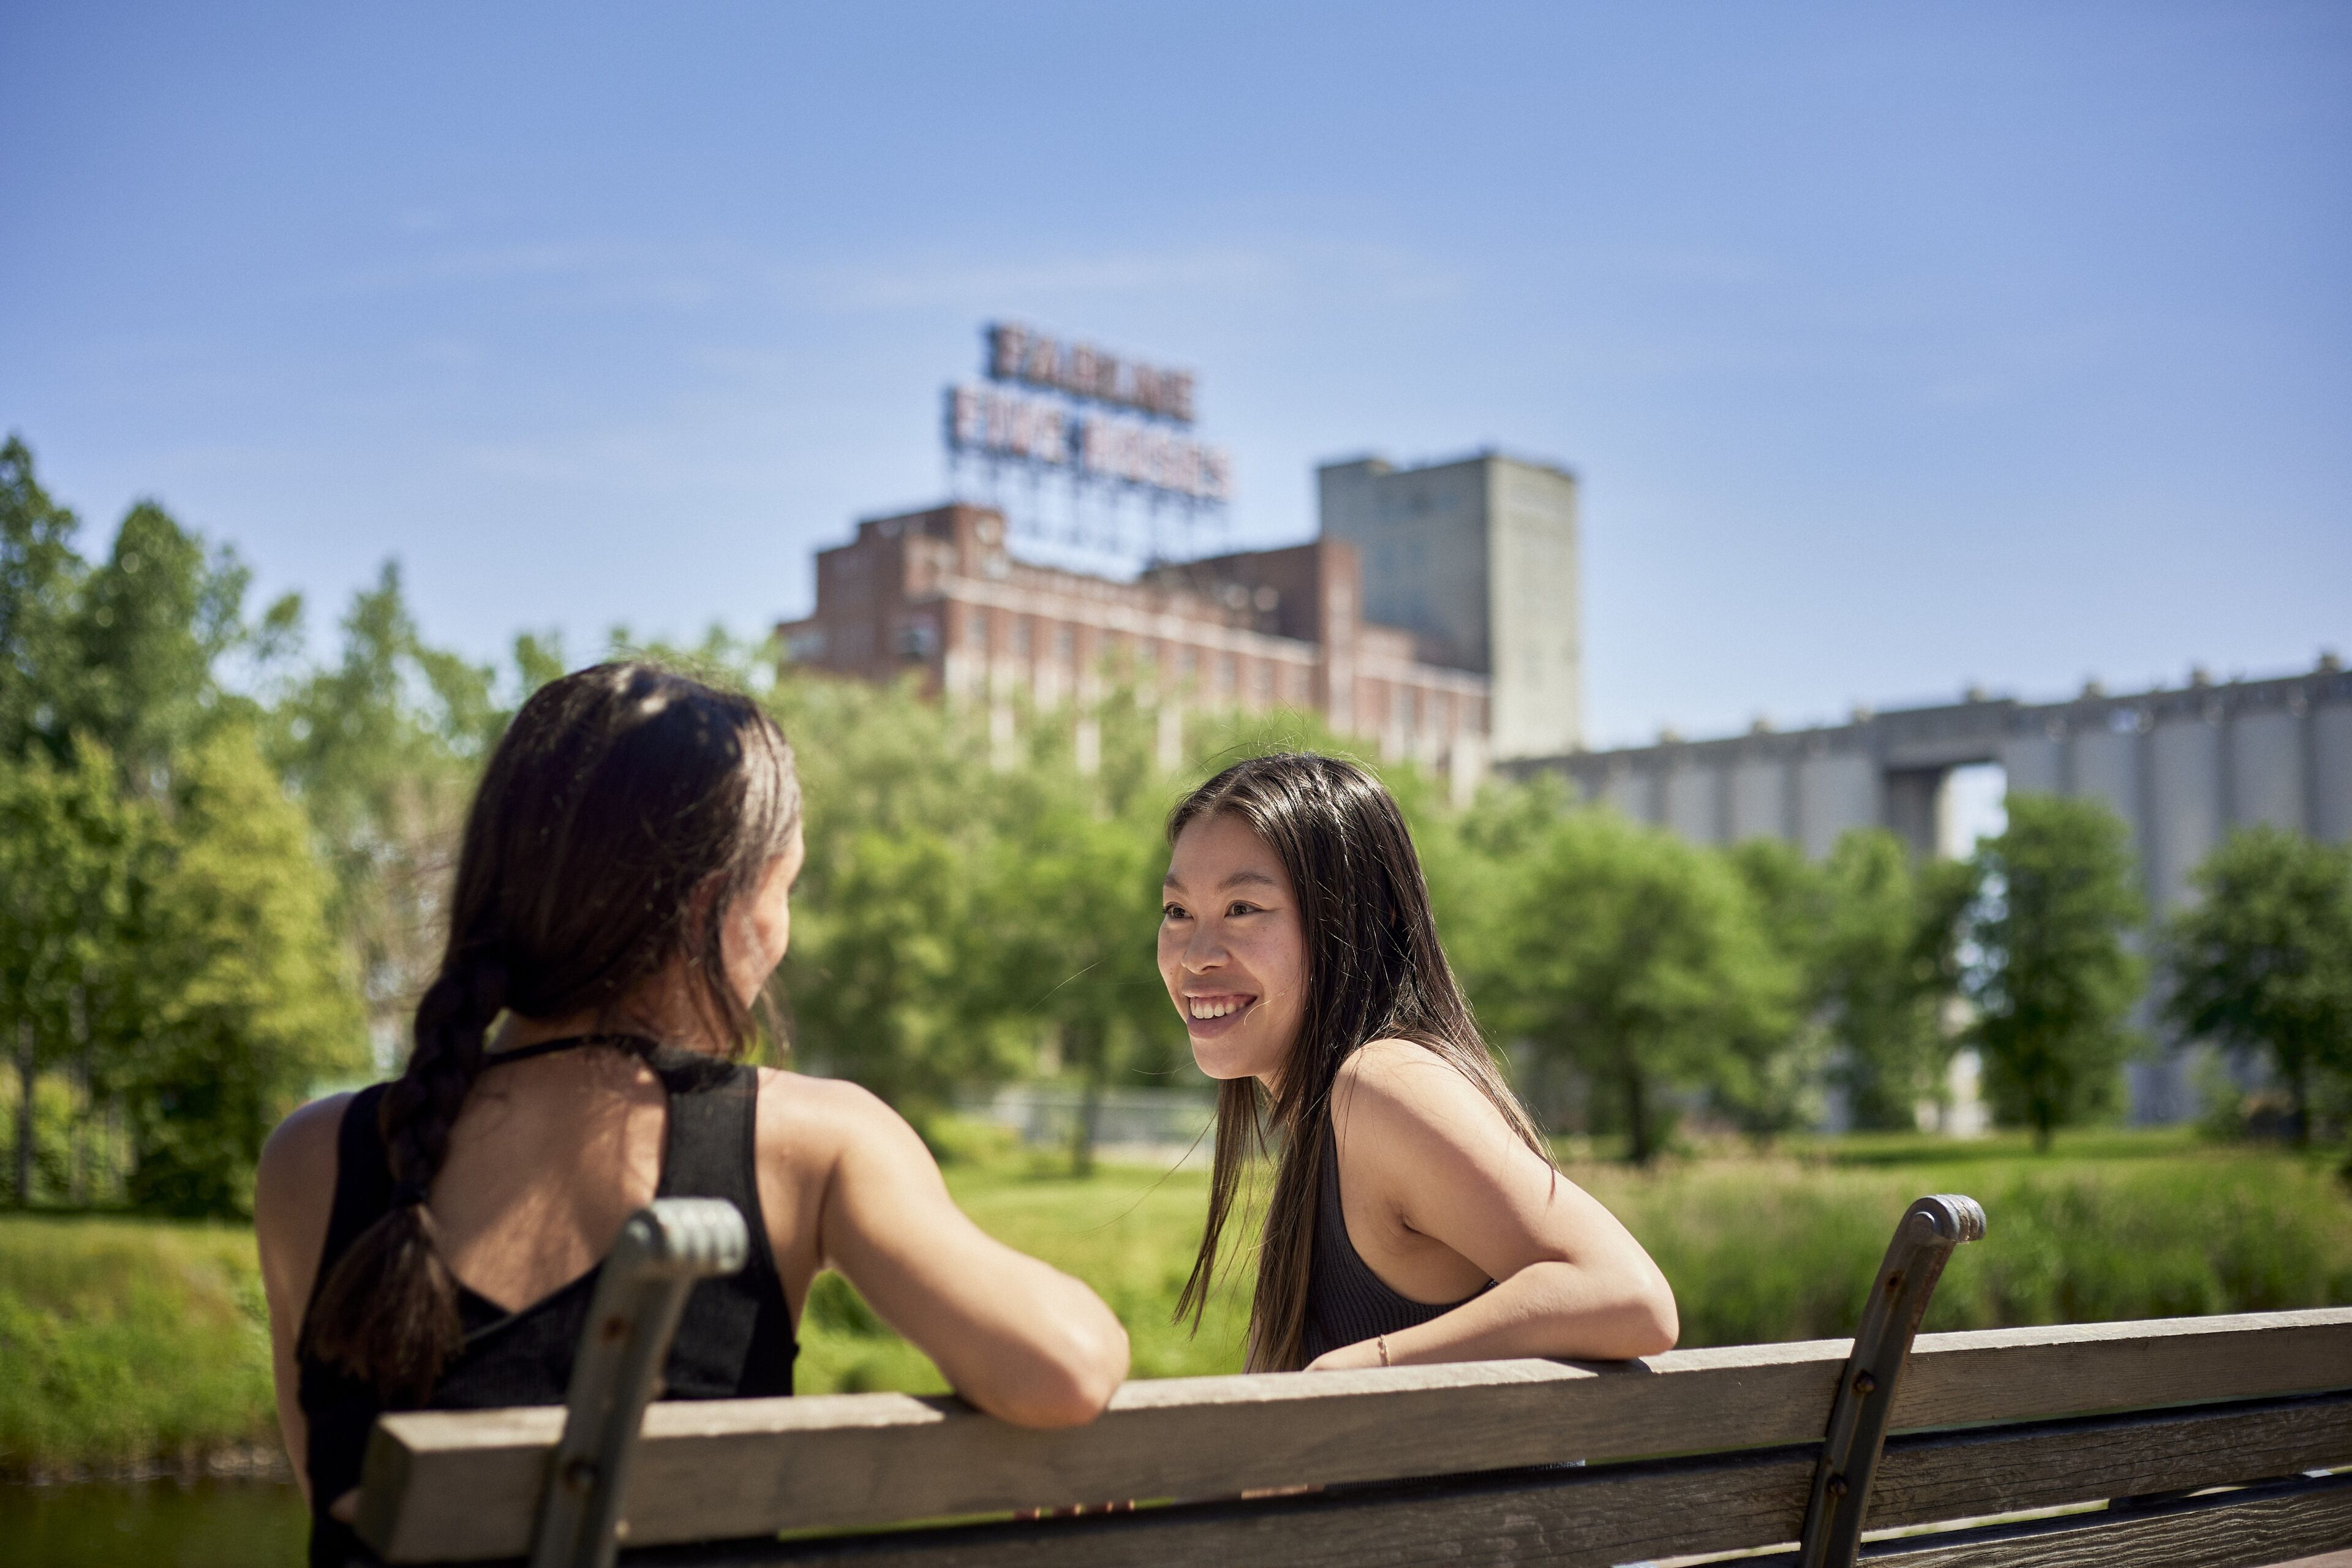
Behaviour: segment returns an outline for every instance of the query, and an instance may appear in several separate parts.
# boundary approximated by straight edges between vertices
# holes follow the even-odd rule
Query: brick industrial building
[[[1372,741],[1385,757],[1419,759],[1465,784],[1482,773],[1499,732],[1508,751],[1547,751],[1575,742],[1578,720],[1574,479],[1563,472],[1485,453],[1459,463],[1397,471],[1373,458],[1322,470],[1322,533],[1307,544],[1152,566],[1129,583],[1023,562],[1009,554],[1003,515],[969,503],[860,521],[852,542],[817,553],[815,612],[779,628],[789,661],[878,681],[915,673],[926,690],[959,702],[986,702],[1008,731],[1016,708],[1083,704],[1126,679],[1161,711],[1163,750],[1174,750],[1185,708],[1312,710],[1339,731]]]

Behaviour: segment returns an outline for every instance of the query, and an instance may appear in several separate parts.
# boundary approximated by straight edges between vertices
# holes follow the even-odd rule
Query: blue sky
[[[2337,5],[804,6],[36,6],[0,7],[0,423],[33,442],[48,483],[103,532],[142,494],[242,550],[266,590],[303,589],[320,643],[352,589],[396,555],[432,637],[488,656],[522,627],[559,626],[583,654],[611,624],[688,635],[715,619],[749,631],[809,603],[809,553],[866,514],[939,496],[938,389],[976,367],[980,322],[1006,314],[1199,369],[1203,431],[1235,452],[1233,543],[1288,542],[1312,531],[1312,464],[1370,450],[1412,461],[1492,445],[1570,465],[1584,480],[1588,703],[1600,743],[1955,695],[1969,680],[2023,694],[2296,668],[2352,637],[2352,10]]]

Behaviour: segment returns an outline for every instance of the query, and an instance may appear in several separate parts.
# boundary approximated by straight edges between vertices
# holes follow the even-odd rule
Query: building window
[[[1198,649],[1188,646],[1181,650],[1180,664],[1181,674],[1188,680],[1196,677],[1198,670]]]
[[[1032,653],[1032,624],[1030,616],[1014,616],[1013,630],[1013,650],[1018,657],[1026,658]]]
[[[1409,731],[1418,731],[1421,726],[1422,710],[1421,693],[1416,689],[1408,689],[1404,695],[1404,726]]]
[[[902,658],[918,659],[928,658],[937,651],[939,641],[937,626],[928,617],[919,617],[899,626],[896,639],[897,650]]]
[[[1076,629],[1066,624],[1055,627],[1055,656],[1064,663],[1071,662],[1075,656],[1076,641]]]
[[[1220,655],[1217,668],[1217,685],[1220,692],[1230,693],[1234,689],[1236,679],[1236,660],[1232,654]]]
[[[1254,684],[1257,698],[1262,701],[1271,700],[1273,695],[1274,679],[1274,669],[1271,663],[1262,660],[1256,663],[1254,671]]]
[[[989,639],[989,611],[984,607],[970,607],[965,612],[965,641],[968,647],[979,651],[986,651]]]

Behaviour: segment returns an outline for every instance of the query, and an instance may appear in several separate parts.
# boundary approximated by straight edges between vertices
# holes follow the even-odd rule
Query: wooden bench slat
[[[1596,1568],[1654,1557],[1766,1547],[1798,1532],[1812,1462],[1801,1449],[1758,1455],[1404,1486],[1372,1495],[1318,1495],[1035,1523],[1003,1523],[892,1535],[697,1549],[690,1560],[711,1568],[1160,1568],[1161,1564],[1258,1561],[1311,1568],[1418,1563],[1547,1563],[1552,1568]],[[2336,1410],[2270,1412],[2305,1428],[2300,1440],[2240,1455],[2221,1447],[2204,1455],[2204,1479],[2271,1477],[2262,1465],[2294,1465],[2311,1453],[2340,1454],[2352,1421]],[[2134,1421],[2069,1422],[2021,1443],[2021,1457],[2047,1461],[2057,1444],[2072,1444],[2093,1472],[2132,1452]],[[2108,1561],[2101,1556],[2051,1556],[2033,1532],[2061,1526],[2040,1521],[2025,1529],[1895,1543],[1904,1568],[1921,1552],[1968,1552],[1955,1560],[1994,1564],[1990,1552],[2028,1552],[2031,1561]],[[2194,1475],[2194,1416],[2168,1421],[2172,1468],[2126,1474]],[[1977,1438],[1918,1438],[1961,1468],[1986,1448]],[[2112,1525],[2095,1538],[2105,1543],[2126,1524],[2153,1529],[2160,1516],[2084,1516]],[[1871,1519],[1875,1527],[1955,1520],[1951,1507],[1928,1507],[1918,1519]],[[2055,1480],[2032,1507],[2078,1500]],[[2262,1435],[2242,1421],[2215,1435],[2222,1441]],[[664,1555],[628,1558],[630,1568],[652,1568]]]
[[[1537,1465],[1818,1442],[1848,1341],[1670,1352],[1622,1366],[1511,1362],[1332,1373],[1139,1382],[1127,1385],[1097,1424],[1067,1432],[1027,1432],[977,1415],[952,1401],[877,1395],[656,1405],[648,1411],[626,1510],[634,1543],[860,1526],[1127,1497],[1202,1497],[1250,1487],[1344,1483]],[[2352,1309],[1921,1336],[1897,1400],[1895,1429],[1917,1430],[2352,1388]],[[561,1428],[561,1411],[422,1412],[385,1417],[374,1440],[362,1535],[390,1561],[462,1561],[517,1555],[526,1549],[542,1469]]]
[[[1334,1494],[1195,1505],[1097,1518],[981,1525],[814,1542],[739,1543],[717,1552],[700,1545],[676,1557],[703,1568],[1165,1568],[1171,1563],[1278,1563],[1289,1568],[1390,1568],[1441,1562],[1454,1566],[1544,1563],[1548,1568],[1601,1568],[1659,1555],[1729,1549],[1793,1538],[1801,1522],[1813,1466],[1811,1454],[1780,1448],[1763,1455],[1645,1464],[1612,1470],[1457,1479],[1358,1495]],[[664,1553],[644,1554],[645,1568],[664,1562]]]
[[[1868,1568],[2075,1568],[2094,1563],[2103,1568],[2264,1568],[2352,1543],[2352,1476],[2195,1500],[2173,1509],[2144,1515],[2091,1512],[2048,1522],[1975,1532],[1965,1542],[1894,1541],[1865,1551],[1860,1562]]]
[[[1866,1529],[1890,1529],[2201,1488],[2242,1485],[2352,1464],[2352,1394],[2310,1399],[1897,1438],[1889,1444],[1866,1513]]]

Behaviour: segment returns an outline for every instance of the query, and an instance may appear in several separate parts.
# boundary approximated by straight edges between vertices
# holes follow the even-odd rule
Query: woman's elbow
[[[1678,1310],[1671,1286],[1654,1267],[1643,1259],[1635,1264],[1611,1268],[1599,1274],[1584,1271],[1583,1305],[1570,1314],[1569,1323],[1576,1346],[1564,1353],[1581,1359],[1631,1360],[1670,1351],[1680,1338]]]
[[[1673,1349],[1679,1339],[1679,1314],[1671,1287],[1661,1278],[1638,1298],[1633,1316],[1632,1336],[1639,1347],[1631,1351],[1629,1358],[1659,1354]]]
[[[1678,1309],[1671,1285],[1653,1263],[1644,1258],[1630,1280],[1622,1316],[1627,1348],[1622,1352],[1625,1360],[1662,1353],[1674,1348],[1680,1331]]]
[[[1125,1328],[1105,1308],[1100,1322],[1068,1327],[1054,1346],[1043,1347],[1033,1363],[1017,1381],[983,1405],[991,1413],[1017,1426],[1044,1428],[1086,1425],[1102,1414],[1125,1379],[1129,1365],[1130,1349]]]

